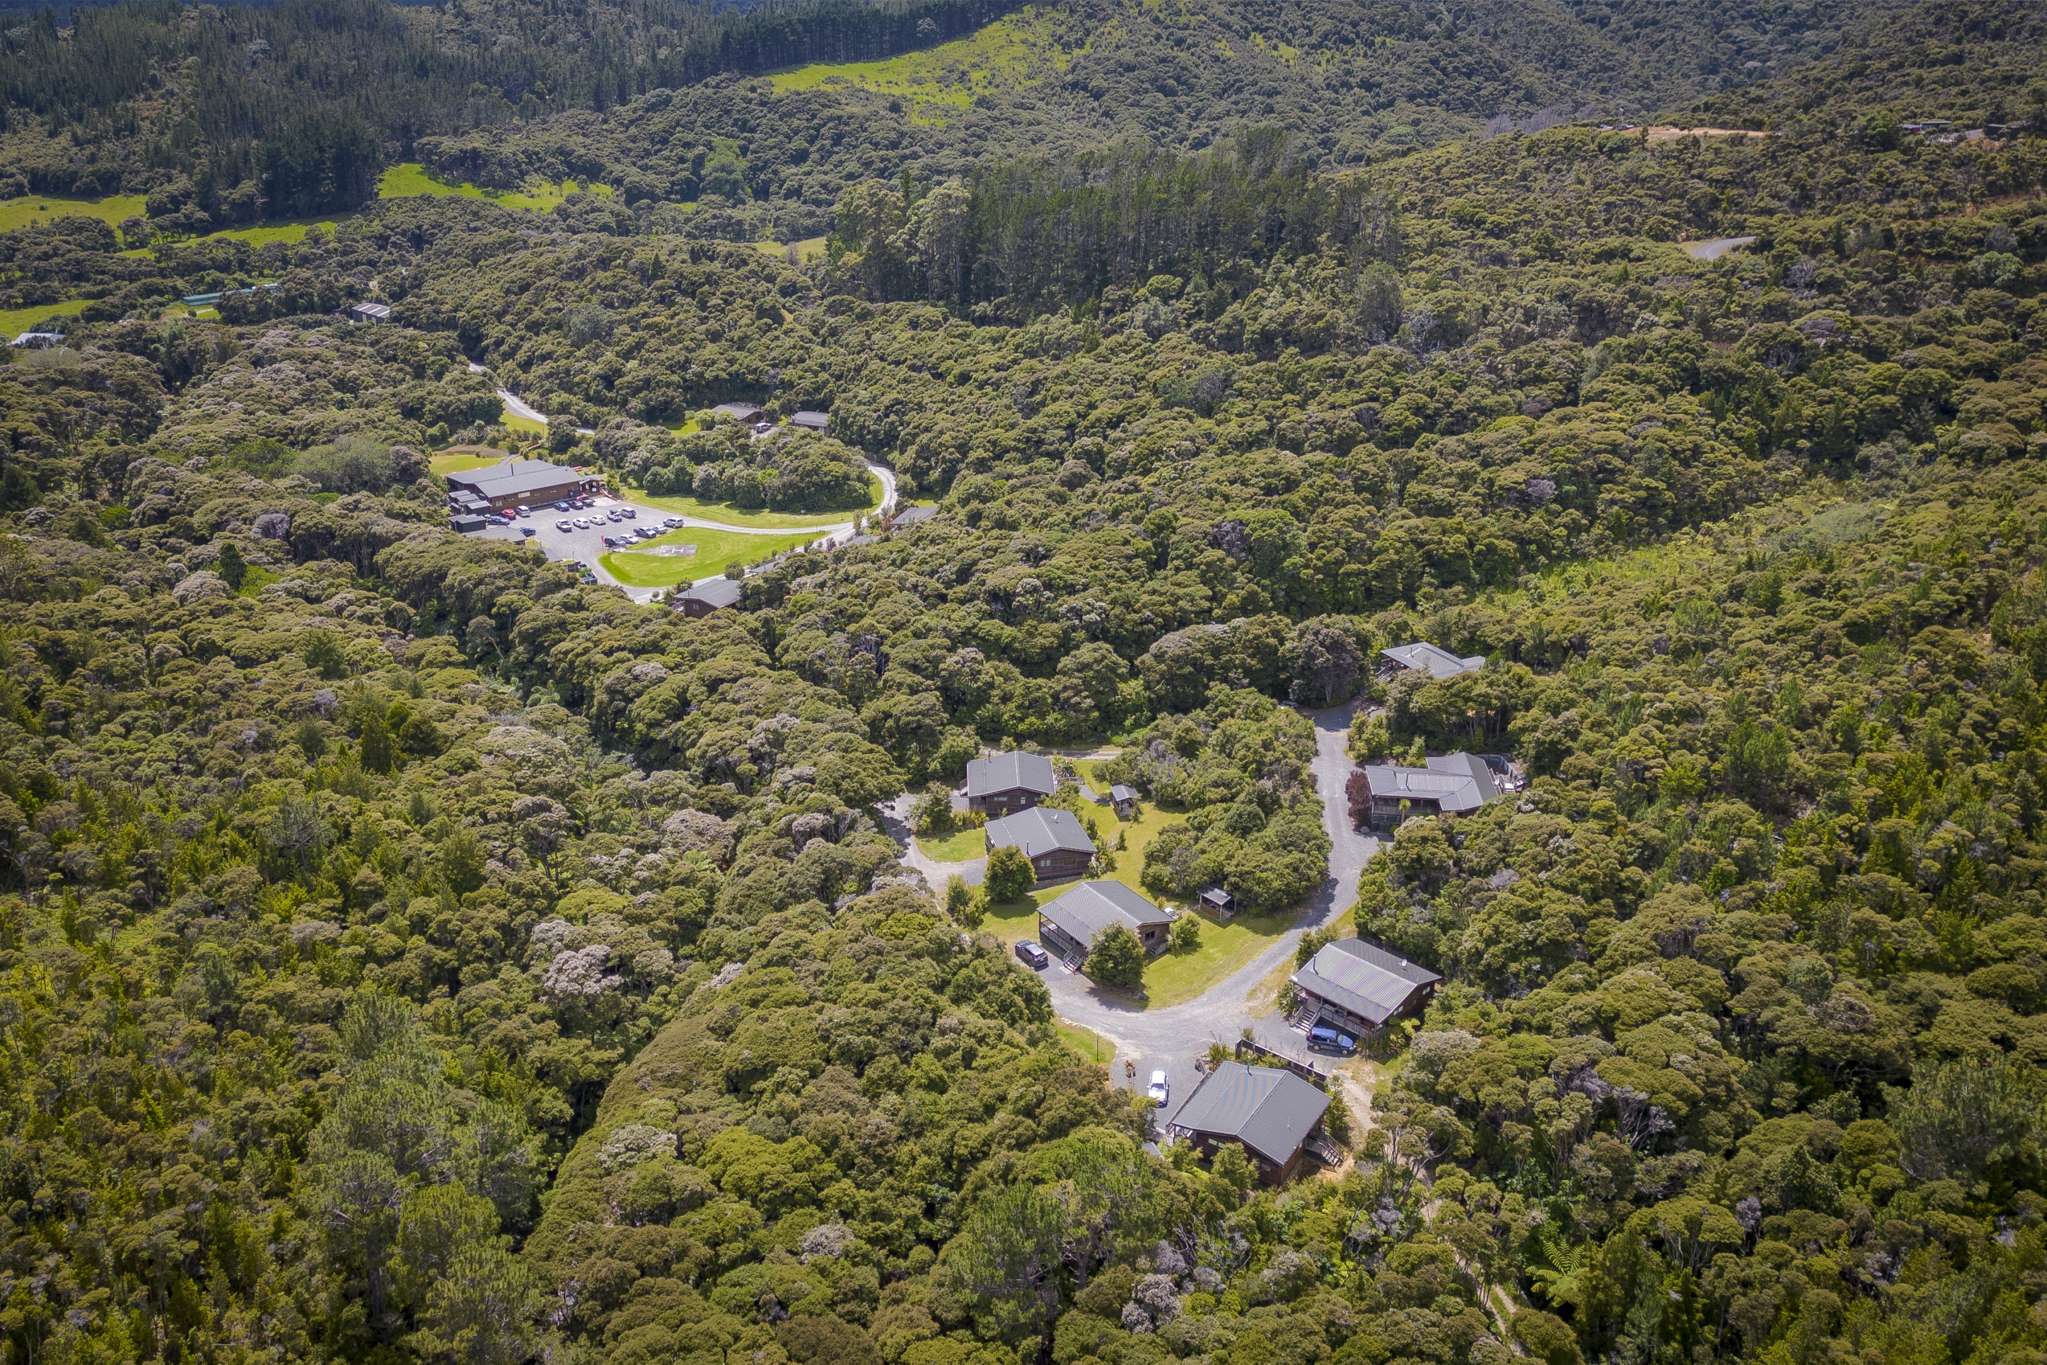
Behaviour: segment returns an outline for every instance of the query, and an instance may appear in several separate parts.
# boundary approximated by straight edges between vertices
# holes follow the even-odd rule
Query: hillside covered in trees
[[[2041,13],[2029,4],[1240,8],[1205,3],[1036,15],[1069,63],[929,120],[929,105],[856,84],[777,90],[758,70],[944,46],[995,9],[811,4],[618,17],[522,7],[331,11],[298,72],[191,77],[186,60],[320,27],[315,10],[120,8],[7,31],[7,147],[80,142],[104,189],[258,174],[278,100],[326,118],[348,35],[385,30],[415,125],[363,122],[366,167],[409,139],[473,177],[578,174],[617,187],[534,212],[463,197],[390,200],[297,238],[128,241],[77,216],[0,232],[0,306],[62,332],[0,359],[0,1362],[254,1360],[1031,1365],[2047,1361],[2047,145]],[[1341,1067],[1335,1163],[1275,1188],[1233,1147],[1204,1160],[1061,1010],[1060,980],[1019,964],[990,895],[920,873],[891,803],[958,784],[977,751],[1019,744],[1135,788],[1155,829],[1101,818],[1107,875],[1173,902],[1225,884],[1249,917],[1290,917],[1298,952],[1358,931],[1445,978],[1379,1057]],[[451,532],[439,471],[491,442],[549,455],[703,516],[858,516],[872,460],[929,520],[780,556],[741,579],[739,606],[689,618],[515,543]],[[1475,750],[1512,757],[1527,785],[1464,817],[1413,817],[1374,846],[1350,899],[1310,916],[1336,864],[1316,726],[1355,701],[1350,758]],[[1654,100],[1751,138],[1494,124]],[[31,118],[25,64],[86,41],[112,55]],[[1379,650],[1422,638],[1488,663],[1456,678],[1381,680]],[[733,400],[829,413],[829,433],[756,434],[706,411]],[[172,70],[237,102],[217,125],[168,116]],[[428,59],[517,14],[483,66]],[[489,90],[509,72],[551,92],[513,117]],[[761,225],[821,232],[814,251],[760,250]],[[1289,952],[1247,990],[1275,1015]],[[511,427],[500,385],[552,417]]]

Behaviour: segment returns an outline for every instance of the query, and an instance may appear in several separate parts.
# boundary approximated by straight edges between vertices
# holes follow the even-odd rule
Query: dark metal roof
[[[892,525],[899,528],[915,525],[929,520],[937,514],[937,508],[927,506],[914,506],[901,509],[892,518]]]
[[[513,458],[482,468],[452,473],[445,477],[450,489],[470,489],[486,498],[499,499],[582,484],[584,476],[574,469],[535,459]]]
[[[1010,751],[972,760],[967,765],[967,795],[972,798],[1018,790],[1034,791],[1044,797],[1056,790],[1057,780],[1049,759],[1041,755]]]
[[[1113,925],[1121,925],[1135,932],[1142,927],[1171,924],[1172,916],[1123,883],[1110,880],[1091,880],[1079,884],[1039,910],[1041,917],[1070,937],[1084,949],[1091,947],[1097,935]]]
[[[1055,808],[1033,807],[987,823],[985,830],[987,847],[1016,846],[1033,859],[1050,852],[1065,851],[1094,855],[1095,846],[1073,813]]]
[[[719,577],[695,584],[677,595],[678,599],[702,603],[715,607],[737,606],[742,594],[742,582],[737,579]]]
[[[1394,1016],[1416,989],[1441,982],[1441,976],[1376,945],[1352,938],[1333,941],[1325,945],[1291,979],[1300,990],[1335,1004],[1377,1026]]]
[[[1173,1127],[1204,1135],[1237,1139],[1270,1161],[1281,1166],[1293,1158],[1320,1121],[1329,1104],[1328,1095],[1290,1071],[1226,1061],[1211,1070],[1171,1121]]]

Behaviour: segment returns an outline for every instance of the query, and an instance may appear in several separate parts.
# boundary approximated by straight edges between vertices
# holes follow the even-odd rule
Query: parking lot
[[[636,544],[647,538],[634,535],[636,527],[659,533],[673,514],[612,497],[598,495],[587,498],[590,507],[560,510],[554,505],[535,506],[529,515],[508,523],[497,523],[476,534],[488,538],[537,544],[549,560],[576,561],[588,566],[600,582],[618,586],[636,600],[648,600],[659,590],[621,586],[602,566],[601,557],[609,548],[603,543],[605,537],[628,537]],[[609,514],[628,511],[634,515],[613,520]],[[523,534],[528,528],[535,533],[530,537]],[[566,531],[558,526],[568,521]],[[674,517],[677,526],[683,519]]]

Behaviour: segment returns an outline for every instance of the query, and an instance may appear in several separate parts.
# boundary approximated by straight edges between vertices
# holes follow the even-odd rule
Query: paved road
[[[1087,1027],[1115,1044],[1120,1059],[1132,1060],[1136,1074],[1129,1076],[1119,1060],[1110,1077],[1115,1084],[1141,1089],[1154,1068],[1167,1070],[1173,1096],[1162,1117],[1174,1112],[1199,1079],[1193,1065],[1213,1041],[1232,1046],[1247,1026],[1262,1044],[1306,1059],[1302,1037],[1278,1016],[1273,1000],[1256,989],[1281,963],[1291,963],[1299,939],[1354,904],[1361,870],[1379,850],[1380,840],[1351,827],[1345,787],[1353,766],[1347,752],[1347,737],[1356,702],[1334,708],[1306,713],[1315,726],[1317,751],[1311,766],[1332,846],[1329,877],[1301,911],[1295,925],[1259,955],[1195,999],[1161,1009],[1143,1010],[1107,993],[1056,960],[1040,974],[1052,996],[1054,1011],[1061,1019]]]

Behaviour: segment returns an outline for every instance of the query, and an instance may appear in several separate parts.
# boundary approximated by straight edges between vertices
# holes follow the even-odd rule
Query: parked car
[[[536,529],[528,525],[520,528],[520,533],[523,538],[533,538],[536,534]]]
[[[526,505],[521,505],[516,508],[517,514],[520,518],[526,518],[531,516],[532,510],[530,506]]]
[[[670,516],[663,519],[661,523],[662,527],[666,529],[674,529],[682,527],[684,523],[680,516]]]
[[[517,515],[514,509],[502,509],[498,514],[504,522],[509,523],[515,521]]]
[[[555,529],[559,532],[569,532],[572,528],[572,523],[567,519],[560,519],[555,524]]]
[[[629,507],[624,507],[619,509],[623,517],[628,520],[637,520],[637,513],[636,509]]]
[[[1160,1069],[1152,1071],[1146,1092],[1157,1107],[1164,1107],[1169,1103],[1170,1090],[1166,1072]]]
[[[1317,1025],[1310,1030],[1308,1040],[1309,1047],[1314,1050],[1334,1053],[1347,1056],[1356,1053],[1358,1045],[1356,1038],[1332,1026],[1326,1025]]]
[[[632,530],[633,535],[643,540],[650,540],[660,533],[650,527],[637,527]]]
[[[1016,944],[1014,950],[1017,957],[1035,970],[1042,970],[1049,964],[1049,956],[1039,944],[1030,940],[1023,940]]]

